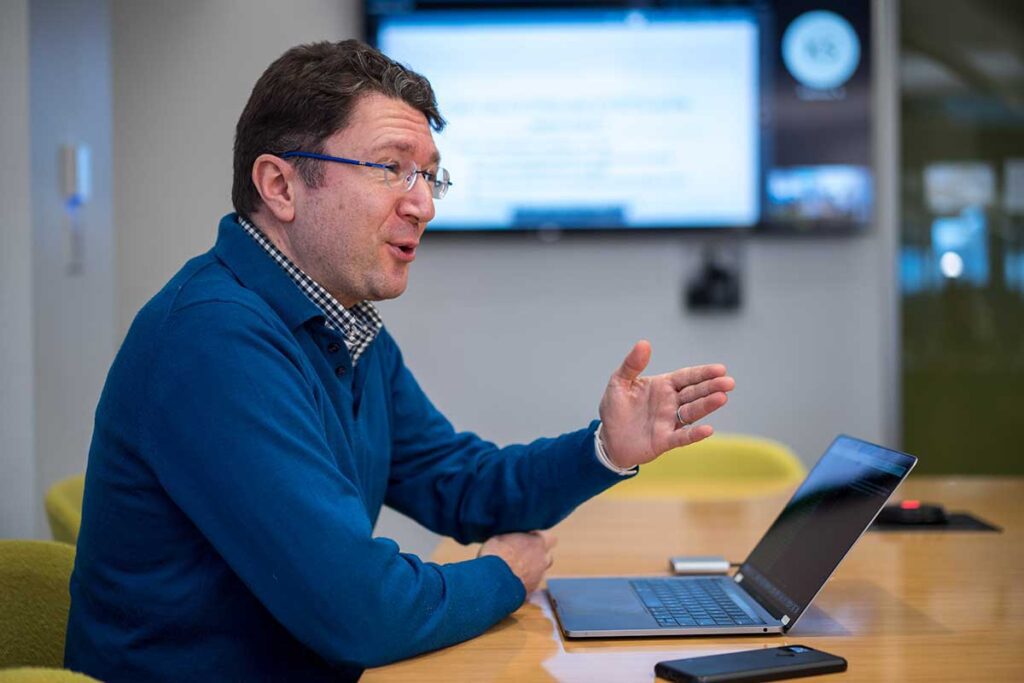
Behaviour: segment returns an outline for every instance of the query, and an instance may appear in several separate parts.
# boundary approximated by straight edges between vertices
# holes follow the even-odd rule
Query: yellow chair
[[[0,683],[99,683],[97,680],[84,674],[62,669],[34,667],[23,667],[19,668],[0,670]]]
[[[716,434],[700,442],[667,452],[651,463],[641,466],[637,476],[610,489],[604,495],[613,498],[682,498],[694,500],[731,499],[776,493],[791,487],[800,482],[806,475],[806,470],[795,454],[785,445],[767,438],[732,434]]]
[[[64,645],[70,600],[69,583],[76,549],[68,544],[50,541],[0,540],[0,669],[14,667],[63,667]]]
[[[76,545],[81,522],[84,485],[84,475],[78,474],[59,481],[52,485],[48,490],[45,497],[45,508],[54,540]]]

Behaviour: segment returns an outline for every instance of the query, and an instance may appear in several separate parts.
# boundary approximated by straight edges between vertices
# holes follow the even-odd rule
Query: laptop
[[[835,439],[734,576],[554,578],[547,581],[547,593],[563,633],[571,638],[785,633],[794,626],[831,575],[918,460],[914,457],[842,434]]]

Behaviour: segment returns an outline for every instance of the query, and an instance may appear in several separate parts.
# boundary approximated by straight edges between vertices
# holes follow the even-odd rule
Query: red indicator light
[[[916,500],[906,500],[900,503],[900,507],[905,510],[914,510],[920,508],[920,501]]]

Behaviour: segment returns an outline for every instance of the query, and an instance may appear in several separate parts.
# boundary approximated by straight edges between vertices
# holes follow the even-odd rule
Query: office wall
[[[36,513],[33,492],[34,472],[32,302],[32,244],[29,172],[29,29],[27,0],[9,0],[0,4],[0,155],[0,188],[4,188],[4,199],[0,203],[0,538],[33,536]]]
[[[211,247],[219,218],[230,210],[231,154],[235,123],[258,76],[270,62],[296,43],[355,35],[358,3],[353,0],[306,0],[284,3],[267,0],[184,0],[173,3],[131,0],[113,0],[115,165],[117,170],[116,218],[118,227],[119,331],[123,334],[137,311],[187,258]]]
[[[709,361],[725,361],[739,383],[730,405],[713,422],[719,429],[763,434],[788,443],[810,463],[840,430],[893,444],[898,425],[891,404],[897,388],[894,365],[892,225],[888,217],[862,236],[826,239],[754,239],[742,241],[745,305],[739,314],[720,317],[695,316],[681,311],[681,285],[696,269],[705,238],[689,235],[577,236],[550,243],[531,237],[428,237],[413,268],[410,291],[383,307],[387,322],[424,387],[458,427],[475,430],[501,443],[579,427],[594,416],[604,383],[636,338],[647,337],[654,343],[653,371]],[[173,5],[113,1],[118,246],[118,325],[122,334],[138,309],[188,257],[212,245],[217,218],[229,210],[232,127],[257,76],[275,56],[292,44],[323,38],[340,39],[358,34],[352,3],[298,2],[281,11],[269,2],[177,3]],[[894,70],[883,73],[891,88]]]
[[[111,139],[112,112],[109,4],[104,0],[34,0],[30,1],[31,147],[36,438],[36,534],[49,536],[41,501],[45,489],[58,479],[84,470],[96,403],[115,350],[115,293]],[[91,197],[80,210],[81,248],[80,272],[70,272],[69,224],[61,188],[60,146],[66,144],[87,145],[91,154]]]

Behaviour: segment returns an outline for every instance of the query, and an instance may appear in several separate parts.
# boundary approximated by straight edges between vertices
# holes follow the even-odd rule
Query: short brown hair
[[[260,154],[298,150],[321,153],[326,139],[346,126],[358,99],[365,94],[377,93],[400,100],[423,113],[434,131],[441,131],[446,124],[438,110],[434,93],[426,78],[387,57],[376,49],[358,40],[347,40],[336,43],[320,42],[291,48],[269,66],[256,83],[237,124],[234,144],[232,201],[236,211],[245,216],[253,214],[261,204],[261,198],[251,179],[252,166]],[[296,158],[294,162],[302,180],[310,187],[317,187],[323,178],[322,165],[310,159]]]

